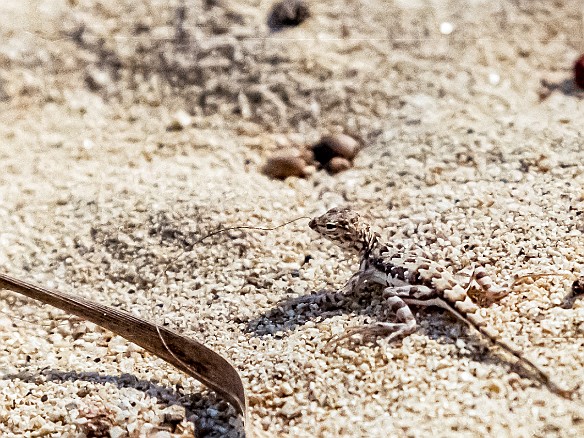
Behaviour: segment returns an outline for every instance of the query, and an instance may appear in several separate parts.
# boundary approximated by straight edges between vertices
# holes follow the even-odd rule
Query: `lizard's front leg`
[[[304,304],[313,304],[320,308],[325,308],[329,309],[334,308],[339,308],[343,306],[347,296],[356,293],[366,286],[371,279],[371,275],[369,271],[359,271],[351,277],[341,289],[336,291],[310,295],[304,297],[299,300],[295,300],[295,304],[301,303]]]
[[[329,341],[325,351],[329,351],[337,344],[345,339],[358,335],[364,338],[372,338],[380,336],[387,336],[387,341],[390,342],[396,339],[413,333],[416,329],[417,324],[414,316],[411,310],[403,299],[395,293],[397,289],[400,293],[405,293],[408,286],[403,286],[398,288],[386,288],[383,292],[383,297],[388,308],[395,313],[398,322],[392,323],[379,322],[349,329],[345,333],[340,336],[335,337]]]

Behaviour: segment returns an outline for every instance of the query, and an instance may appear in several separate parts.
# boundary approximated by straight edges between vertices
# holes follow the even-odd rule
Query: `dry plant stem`
[[[7,289],[56,307],[101,326],[127,339],[200,381],[215,391],[236,408],[239,414],[246,416],[246,402],[243,384],[237,372],[224,358],[195,340],[120,310],[54,290],[35,285],[0,273],[0,289]]]

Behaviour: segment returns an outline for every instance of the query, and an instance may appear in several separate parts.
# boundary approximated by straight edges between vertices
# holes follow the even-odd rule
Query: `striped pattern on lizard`
[[[395,314],[397,322],[379,322],[351,329],[334,341],[336,342],[354,335],[361,335],[365,337],[387,336],[390,341],[399,337],[411,334],[416,330],[416,320],[409,306],[434,306],[443,308],[461,321],[474,328],[491,342],[512,355],[542,383],[554,393],[569,399],[573,391],[563,389],[556,385],[542,368],[524,355],[519,347],[511,342],[503,341],[498,334],[478,313],[479,307],[468,297],[467,292],[473,284],[478,285],[484,297],[492,301],[500,299],[508,294],[508,288],[497,287],[482,267],[476,267],[466,286],[460,285],[451,273],[432,259],[431,255],[419,248],[405,252],[382,242],[379,234],[373,231],[360,217],[357,213],[347,208],[333,208],[323,215],[311,220],[309,224],[310,228],[344,248],[360,256],[360,267],[341,291],[321,297],[319,301],[343,301],[350,293],[359,291],[364,287],[373,283],[384,286],[383,296],[388,306]]]

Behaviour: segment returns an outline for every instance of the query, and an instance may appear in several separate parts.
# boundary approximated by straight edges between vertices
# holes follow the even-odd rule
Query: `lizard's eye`
[[[332,230],[336,228],[336,225],[331,223],[327,223],[326,225],[326,229],[328,230]]]

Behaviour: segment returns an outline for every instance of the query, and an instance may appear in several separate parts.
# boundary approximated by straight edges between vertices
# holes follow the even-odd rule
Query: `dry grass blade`
[[[195,340],[168,329],[144,320],[123,311],[54,290],[35,285],[0,273],[0,289],[7,289],[53,306],[99,325],[135,343],[208,386],[228,401],[245,419],[246,409],[246,402],[243,384],[236,370],[221,356]]]

